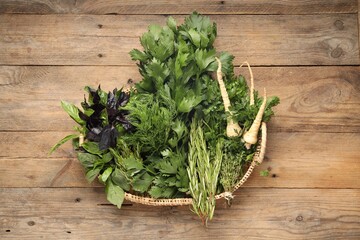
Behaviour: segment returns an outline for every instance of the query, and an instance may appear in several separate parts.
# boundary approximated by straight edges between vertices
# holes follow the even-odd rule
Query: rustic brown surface
[[[270,123],[269,131],[287,131],[296,132],[301,131],[342,132],[360,132],[360,88],[359,84],[360,74],[360,66],[348,67],[254,67],[255,85],[257,89],[267,88],[270,95],[277,95],[281,97],[281,104],[276,109],[276,115]],[[0,130],[12,131],[23,130],[29,131],[58,130],[67,131],[72,124],[72,120],[61,110],[59,99],[73,102],[79,105],[84,94],[83,87],[87,85],[96,86],[100,84],[105,90],[126,85],[130,77],[134,81],[138,81],[140,77],[136,67],[118,67],[108,66],[104,67],[50,66],[0,66],[0,111],[7,114],[0,115]],[[241,73],[248,77],[248,69],[237,69],[237,73]],[[42,120],[47,116],[47,121]],[[27,110],[32,107],[32,111]]]
[[[259,0],[255,1],[249,0],[228,0],[220,1],[194,0],[190,1],[186,0],[171,1],[167,0],[149,0],[151,1],[135,0],[120,1],[110,0],[102,0],[95,3],[91,0],[65,0],[61,1],[51,0],[2,0],[0,3],[0,13],[17,13],[46,14],[62,14],[66,13],[75,14],[147,14],[187,14],[195,10],[205,14],[291,14],[332,13],[353,13],[357,12],[357,0],[334,0],[330,1],[326,0],[290,0],[284,1],[278,0],[274,0],[270,2],[266,0]]]
[[[336,239],[358,239],[358,234],[360,230],[359,219],[359,205],[357,201],[360,197],[359,190],[352,189],[243,189],[241,194],[235,198],[233,206],[229,209],[224,206],[224,202],[219,202],[213,221],[207,229],[203,227],[194,214],[189,214],[189,207],[151,207],[135,205],[126,205],[120,210],[108,205],[102,189],[86,188],[52,188],[38,189],[25,188],[16,189],[0,189],[0,194],[7,196],[0,206],[0,210],[3,215],[0,225],[3,237],[11,237],[21,239],[25,236],[30,236],[35,239],[43,238],[48,239],[113,239],[117,238],[126,239],[150,239],[221,239],[238,239],[242,237],[249,239],[305,239]]]
[[[176,1],[154,0],[148,2],[135,0],[128,1],[52,0],[2,0],[0,4],[0,89],[0,239],[116,239],[202,239],[360,239],[360,97],[360,59],[359,55],[360,5],[356,0],[299,0],[275,1],[227,0],[223,1],[185,0]],[[107,202],[101,184],[88,183],[69,143],[49,157],[49,148],[65,135],[71,133],[73,123],[60,108],[61,99],[79,104],[82,99],[84,85],[101,86],[104,90],[138,81],[140,77],[128,54],[131,49],[139,46],[138,38],[150,23],[164,24],[167,14],[178,14],[174,17],[180,22],[184,15],[194,10],[210,15],[217,22],[219,39],[216,44],[219,50],[226,50],[236,55],[236,65],[248,60],[253,66],[256,90],[266,87],[269,95],[278,95],[282,102],[276,109],[276,115],[269,125],[269,139],[265,162],[256,170],[242,189],[238,190],[232,207],[227,210],[223,201],[218,203],[214,219],[206,230],[188,207],[147,207],[126,203],[120,211]],[[270,169],[270,177],[259,177],[259,171]],[[248,78],[248,73],[246,68],[236,70]]]
[[[4,34],[0,34],[0,64],[9,65],[128,65],[134,65],[128,53],[131,49],[140,47],[138,38],[146,29],[149,23],[165,23],[165,18],[158,16],[146,16],[139,18],[139,16],[65,16],[63,21],[61,16],[12,16],[5,15],[0,19],[2,23],[0,29]],[[234,15],[218,16],[213,16],[219,27],[219,34],[215,46],[223,51],[228,51],[235,55],[235,64],[240,64],[247,59],[252,65],[354,65],[359,64],[359,45],[357,39],[357,14],[333,14],[326,15],[283,16],[277,15],[254,15],[238,16]]]

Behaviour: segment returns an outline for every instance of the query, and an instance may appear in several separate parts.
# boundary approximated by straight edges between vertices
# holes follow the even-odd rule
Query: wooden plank
[[[359,158],[360,135],[352,133],[274,133],[269,134],[266,158],[263,164],[259,166],[244,187],[275,187],[298,188],[360,188],[360,181],[353,181],[358,178],[360,170]],[[91,186],[84,180],[84,173],[79,163],[76,159],[70,143],[61,148],[51,156],[46,155],[52,145],[68,133],[51,132],[41,133],[15,133],[1,133],[0,138],[0,149],[2,149],[0,159],[0,187],[87,187]],[[260,170],[270,169],[270,177],[260,177]]]
[[[360,67],[275,67],[269,68],[257,67],[253,69],[255,80],[255,89],[261,89],[266,86],[269,95],[278,95],[281,99],[281,104],[275,109],[276,113],[270,124],[270,131],[287,131],[296,132],[300,131],[343,132],[360,132],[360,88],[358,79],[360,78]],[[129,78],[136,82],[140,79],[136,67],[81,67],[65,66],[57,67],[33,66],[29,67],[19,66],[0,66],[0,112],[5,113],[0,115],[0,131],[67,131],[73,128],[73,122],[60,107],[60,100],[66,100],[79,105],[83,98],[84,92],[82,88],[86,85],[97,87],[100,83],[103,89],[108,90],[126,85]],[[247,69],[237,69],[237,73],[243,73],[249,80]]]
[[[157,16],[66,16],[9,16],[1,16],[0,31],[0,64],[7,65],[134,65],[128,54],[131,49],[140,47],[138,37],[144,32],[150,23],[164,23],[166,18]],[[216,44],[218,50],[230,52],[236,56],[235,63],[239,64],[246,59],[254,65],[354,65],[360,63],[359,56],[357,20],[357,14],[334,14],[326,15],[284,16],[275,15],[269,16],[256,16],[252,15],[240,16],[231,15],[227,16],[215,16],[214,20],[218,22],[219,34]],[[241,22],[241,31],[237,31],[239,26]]]
[[[2,220],[0,224],[0,234],[1,238],[32,239],[114,239],[119,237],[123,239],[142,239],[144,235],[148,239],[239,239],[239,235],[244,239],[342,239],[359,239],[360,235],[359,215],[360,209],[360,190],[342,189],[338,190],[330,189],[243,189],[242,194],[236,197],[231,208],[226,208],[223,201],[218,203],[214,218],[205,229],[196,216],[186,207],[154,207],[134,205],[123,206],[121,210],[108,205],[102,189],[86,189],[72,188],[70,189],[0,189],[1,204],[0,209]]]
[[[0,38],[0,64],[5,65],[130,65],[132,62],[128,53],[131,49],[141,47],[137,39],[126,37],[61,37],[51,36],[47,37],[41,36],[6,36],[2,35]]]
[[[188,0],[168,1],[164,0],[153,0],[144,2],[139,0],[121,1],[110,0],[94,2],[89,0],[65,0],[67,1],[43,0],[2,0],[0,3],[0,13],[54,14],[65,13],[115,14],[187,14],[195,10],[205,14],[294,14],[349,13],[353,13],[357,11],[357,4],[356,0],[335,0],[329,1],[325,0],[301,1],[294,0],[280,1],[273,1],[259,0],[255,2],[250,0],[226,0],[224,1]]]
[[[89,184],[85,178],[85,173],[77,159],[73,158],[47,159],[32,159],[28,158],[24,159],[21,158],[11,159],[0,158],[2,166],[0,168],[1,178],[1,185],[6,185],[3,187],[16,187],[16,185],[22,185],[25,187],[64,187],[62,186],[71,187],[79,187],[102,186],[97,181]],[[12,171],[11,176],[9,176],[9,171]]]
[[[7,35],[44,36],[99,36],[108,37],[112,36],[117,37],[140,37],[143,33],[147,31],[149,24],[165,25],[168,18],[166,15],[110,15],[102,16],[94,15],[7,15],[0,15],[0,31]],[[262,34],[274,35],[274,33],[283,35],[319,33],[323,35],[331,35],[335,32],[356,32],[356,14],[327,14],[323,15],[287,16],[278,15],[274,16],[268,15],[251,16],[247,15],[215,15],[209,16],[211,20],[217,23],[218,29],[218,36],[226,37],[231,36],[264,35]],[[176,15],[174,17],[178,25],[182,24],[186,15]]]

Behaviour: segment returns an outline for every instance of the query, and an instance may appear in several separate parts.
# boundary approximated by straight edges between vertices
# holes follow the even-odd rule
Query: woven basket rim
[[[219,194],[215,196],[215,199],[219,199],[224,198],[226,199],[233,198],[232,194],[244,184],[250,176],[255,167],[263,161],[265,155],[267,138],[267,127],[265,122],[262,122],[261,129],[262,134],[259,140],[259,144],[255,153],[252,161],[247,171],[244,175],[235,186],[233,192],[224,192]],[[173,206],[192,205],[192,198],[185,198],[163,199],[157,199],[149,197],[144,197],[131,194],[132,193],[125,192],[125,200],[135,203],[146,205],[157,206]]]

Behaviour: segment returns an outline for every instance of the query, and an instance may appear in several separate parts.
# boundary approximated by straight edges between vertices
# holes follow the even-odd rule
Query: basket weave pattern
[[[137,196],[129,193],[125,193],[125,199],[132,202],[141,204],[145,205],[158,206],[177,206],[188,205],[192,204],[192,198],[186,198],[164,199],[158,199],[146,197]],[[254,156],[250,166],[245,174],[234,187],[234,192],[243,185],[250,176],[256,166],[262,162],[264,158],[265,154],[266,146],[267,130],[266,123],[263,122],[261,127],[262,131],[261,138],[259,141],[260,143]],[[228,198],[232,198],[232,193],[224,192],[217,195],[216,194],[215,199]]]

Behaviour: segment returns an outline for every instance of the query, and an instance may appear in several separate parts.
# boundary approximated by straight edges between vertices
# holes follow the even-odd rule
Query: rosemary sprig
[[[212,219],[214,212],[216,203],[215,198],[218,180],[218,177],[221,165],[222,157],[222,139],[218,139],[215,150],[214,159],[210,160],[210,153],[206,145],[206,143],[201,125],[194,119],[191,125],[190,135],[189,152],[188,161],[189,159],[188,173],[190,181],[189,186],[190,192],[193,198],[193,210],[201,219],[204,225],[207,225],[207,221]]]

